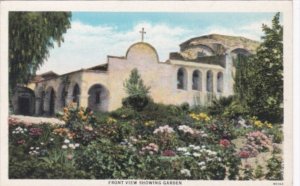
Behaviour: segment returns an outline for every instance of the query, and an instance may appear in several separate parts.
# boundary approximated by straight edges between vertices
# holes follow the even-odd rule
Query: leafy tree
[[[13,90],[17,84],[26,84],[35,73],[49,56],[49,49],[54,47],[55,41],[60,46],[63,41],[63,34],[71,27],[70,22],[71,16],[71,12],[10,12],[9,15],[9,79],[10,89]]]
[[[248,108],[250,114],[258,116],[259,118],[271,121],[277,121],[282,120],[282,110],[281,106],[283,102],[283,41],[282,43],[283,35],[283,28],[280,24],[280,14],[278,12],[272,20],[272,26],[270,27],[264,24],[262,27],[264,34],[261,45],[257,48],[256,54],[249,57],[249,58],[238,56],[236,66],[237,68],[235,80],[235,90],[240,101],[244,106]]]
[[[136,68],[134,68],[131,72],[129,79],[126,79],[124,83],[124,86],[125,90],[128,95],[128,97],[124,99],[123,100],[123,105],[125,106],[129,106],[137,110],[141,110],[148,104],[149,100],[150,99],[148,95],[149,93],[150,87],[145,86],[141,77]]]

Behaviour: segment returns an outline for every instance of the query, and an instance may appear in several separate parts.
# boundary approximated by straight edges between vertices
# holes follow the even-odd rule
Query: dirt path
[[[10,125],[19,124],[30,125],[37,124],[41,124],[46,123],[56,125],[64,125],[65,123],[65,122],[56,118],[40,117],[27,116],[19,115],[10,115],[9,118],[9,123]]]

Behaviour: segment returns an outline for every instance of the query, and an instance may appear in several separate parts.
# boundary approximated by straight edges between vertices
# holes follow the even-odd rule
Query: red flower
[[[213,124],[208,128],[211,128],[209,129],[213,131],[217,130],[217,125]]]
[[[242,150],[239,154],[240,158],[249,158],[250,154],[248,151],[243,150],[243,152]]]
[[[30,128],[29,131],[29,135],[34,136],[38,136],[42,135],[43,130],[40,128]]]
[[[164,151],[163,151],[162,155],[165,156],[171,156],[169,157],[173,156],[176,156],[176,153],[174,151],[170,150],[166,150]]]
[[[17,143],[17,144],[21,144],[20,145],[25,143],[26,142],[23,138],[22,140],[18,140]]]
[[[222,147],[226,148],[230,146],[230,141],[226,139],[224,139],[220,140],[220,143],[219,143]]]

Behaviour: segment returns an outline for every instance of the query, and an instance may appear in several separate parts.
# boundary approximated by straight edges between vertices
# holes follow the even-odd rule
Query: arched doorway
[[[217,92],[222,93],[223,91],[223,74],[224,73],[220,72],[217,74]]]
[[[202,80],[202,75],[200,71],[199,70],[195,70],[193,73],[192,79],[193,83],[192,85],[192,89],[195,90],[201,91],[202,89],[202,82],[201,84]]]
[[[56,107],[55,103],[56,99],[56,95],[55,91],[53,87],[48,87],[46,90],[45,96],[45,100],[43,104],[44,108],[44,110],[45,114],[49,116],[53,116],[55,113],[55,107]]]
[[[50,92],[50,96],[49,107],[49,115],[51,115],[51,116],[55,114],[55,93],[53,89],[53,87]]]
[[[61,83],[58,88],[57,92],[58,96],[58,101],[57,101],[59,109],[60,108],[62,108],[66,106],[67,104],[67,97],[68,93],[67,86],[63,83]]]
[[[109,93],[107,89],[103,85],[99,84],[94,84],[96,85],[91,86],[91,88],[89,88],[88,95],[89,93],[88,103],[88,107],[94,111],[108,111],[109,99]]]
[[[73,103],[76,103],[76,106],[79,107],[80,101],[80,89],[78,84],[76,84],[73,89],[72,98]]]
[[[208,71],[207,72],[206,87],[207,92],[213,92],[213,74],[211,70],[210,70]]]
[[[35,96],[34,91],[26,87],[17,87],[16,91],[13,97],[12,104],[13,102],[13,107],[15,114],[26,115],[33,115],[35,111]]]
[[[183,68],[179,68],[177,72],[177,89],[181,89],[186,90],[187,88],[187,71]]]

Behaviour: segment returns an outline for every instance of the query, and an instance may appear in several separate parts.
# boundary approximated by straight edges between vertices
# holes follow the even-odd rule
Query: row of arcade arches
[[[188,74],[186,69],[182,67],[178,69],[177,74],[177,89],[187,90],[188,88]],[[202,79],[203,77],[202,72],[199,70],[194,70],[192,74],[192,90],[203,91]],[[206,81],[206,91],[209,92],[213,92],[214,90],[214,75],[212,71],[211,70],[207,70],[205,78],[206,78],[205,83]],[[224,80],[223,74],[222,72],[218,72],[217,75],[217,90],[215,90],[219,93],[221,93],[223,92]]]
[[[58,110],[62,110],[63,107],[67,106],[67,104],[71,102],[75,103],[77,107],[81,106],[81,99],[87,99],[87,105],[91,110],[98,111],[106,111],[108,107],[109,93],[106,87],[100,84],[95,84],[91,86],[88,90],[87,94],[82,94],[82,90],[78,84],[76,84],[69,90],[65,85],[61,84],[56,90],[54,87],[50,86],[45,89],[41,88],[34,93],[34,91],[26,87],[22,87],[22,94],[18,93],[16,99],[15,109],[16,114],[27,115],[46,115],[51,116],[55,114]],[[27,92],[26,96],[23,92]],[[81,96],[86,95],[88,96]]]

